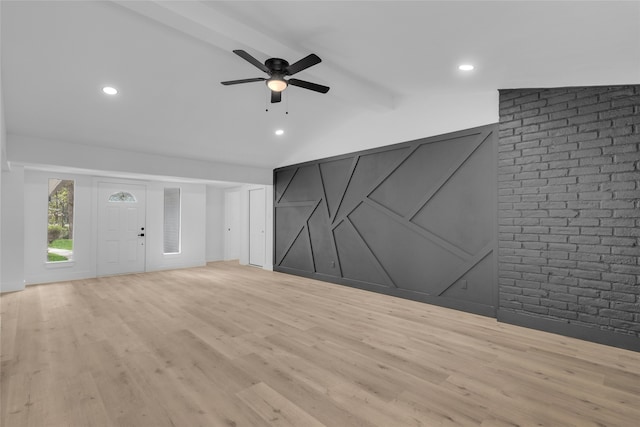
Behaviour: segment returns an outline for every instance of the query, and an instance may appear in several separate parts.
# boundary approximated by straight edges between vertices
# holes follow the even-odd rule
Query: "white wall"
[[[278,166],[283,166],[399,143],[498,122],[498,90],[471,92],[463,88],[454,93],[452,88],[447,87],[438,92],[431,93],[428,100],[422,95],[405,95],[396,109],[364,112],[350,116],[343,121],[340,126],[328,128],[310,141],[306,141],[299,149],[293,149],[289,157]]]
[[[95,277],[96,271],[96,256],[93,241],[92,215],[93,215],[92,197],[94,189],[92,180],[90,176],[43,172],[26,170],[24,176],[24,220],[25,224],[23,236],[24,242],[24,278],[27,284],[41,283]],[[51,178],[74,180],[74,248],[73,261],[69,262],[47,263],[47,226],[48,196],[48,181]]]
[[[2,67],[1,54],[0,57],[0,171],[5,171],[6,155],[6,134],[5,119],[2,86],[2,77],[1,73]],[[2,173],[0,173],[0,242],[2,242]],[[2,292],[2,246],[0,243],[0,292]],[[2,7],[0,3],[0,24],[2,20],[1,15]],[[1,33],[1,23],[0,25],[0,35]]]
[[[25,269],[24,258],[24,250],[25,246],[23,236],[25,227],[24,212],[24,168],[20,166],[13,166],[10,171],[2,171],[1,186],[1,195],[3,199],[1,207],[1,227],[2,238],[1,242],[2,266],[0,274],[0,292],[6,292],[15,291],[24,289],[24,273]]]
[[[252,185],[245,185],[240,188],[240,214],[241,228],[240,238],[241,242],[240,249],[240,256],[239,263],[245,265],[249,265],[249,190],[261,188],[265,188],[266,210],[265,222],[266,226],[265,239],[265,260],[262,268],[268,270],[273,270],[273,185],[262,186]]]
[[[211,186],[207,186],[206,201],[206,262],[224,260],[224,190],[218,187]]]
[[[9,252],[3,252],[3,265],[12,267],[2,271],[2,292],[20,288],[20,283],[33,284],[96,277],[97,196],[98,192],[98,181],[133,183],[128,181],[74,174],[25,170],[15,166],[11,172],[4,172],[3,187],[3,227],[7,234],[3,235],[2,244],[5,251],[10,248]],[[146,271],[199,266],[205,265],[207,190],[205,184],[192,184],[165,182],[138,182],[147,186],[147,210]],[[49,178],[71,179],[75,180],[74,243],[74,262],[46,263],[47,233],[47,202]],[[181,252],[177,254],[163,254],[163,232],[164,187],[181,189]]]
[[[224,195],[227,190],[201,184],[191,184],[170,182],[122,180],[78,174],[68,174],[27,169],[14,164],[10,171],[3,171],[1,192],[2,252],[1,291],[5,292],[24,289],[24,285],[71,280],[96,277],[98,182],[103,181],[144,184],[147,188],[146,259],[146,271],[203,266],[208,261],[224,259]],[[74,256],[72,262],[46,263],[47,241],[47,216],[48,182],[49,178],[70,179],[75,181],[74,242]],[[249,244],[248,228],[249,220],[249,189],[265,188],[266,206],[265,260],[263,268],[271,271],[273,254],[273,186],[246,185],[233,189],[240,194],[240,264],[248,264]],[[181,188],[181,254],[164,254],[162,234],[163,224],[164,188]]]

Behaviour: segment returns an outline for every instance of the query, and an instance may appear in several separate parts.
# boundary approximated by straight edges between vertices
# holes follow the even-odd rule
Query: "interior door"
[[[98,187],[98,233],[97,252],[98,256],[97,271],[100,276],[109,275],[145,272],[145,233],[146,189],[144,185],[99,182]]]
[[[240,191],[230,191],[225,193],[225,260],[240,259],[240,220]]]
[[[250,219],[249,230],[249,264],[262,267],[265,260],[265,220],[266,206],[265,191],[262,187],[261,189],[254,189],[249,191],[249,215]]]

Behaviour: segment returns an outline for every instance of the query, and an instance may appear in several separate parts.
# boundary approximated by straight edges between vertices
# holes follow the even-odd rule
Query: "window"
[[[117,202],[136,203],[137,199],[131,193],[120,191],[109,196],[108,202]]]
[[[180,188],[164,188],[164,254],[180,253],[180,226],[181,220],[180,216],[181,204]]]
[[[47,262],[61,262],[73,260],[73,236],[74,206],[74,180],[49,179],[48,184],[48,219],[47,242]]]

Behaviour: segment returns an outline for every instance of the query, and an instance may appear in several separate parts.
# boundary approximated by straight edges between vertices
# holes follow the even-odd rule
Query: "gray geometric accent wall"
[[[494,317],[497,304],[497,211],[497,125],[489,125],[449,134],[281,168],[274,170],[274,270],[280,271],[469,311]]]

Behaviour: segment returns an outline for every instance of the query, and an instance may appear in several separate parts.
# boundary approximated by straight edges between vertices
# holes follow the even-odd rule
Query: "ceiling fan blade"
[[[326,86],[321,85],[293,78],[287,80],[288,84],[300,87],[314,91],[322,93],[327,93],[330,88]]]
[[[270,70],[264,64],[260,62],[244,50],[233,50],[233,52],[253,65],[261,70],[266,73],[270,73]]]
[[[306,57],[288,66],[286,70],[287,75],[292,75],[297,73],[321,62],[321,60],[316,54],[311,54]]]
[[[271,103],[276,103],[281,102],[281,96],[282,92],[279,92],[271,91]]]
[[[221,82],[221,84],[226,85],[230,85],[246,83],[253,82],[261,81],[265,81],[267,79],[263,78],[251,78],[247,79],[242,79],[238,80],[226,81]]]

